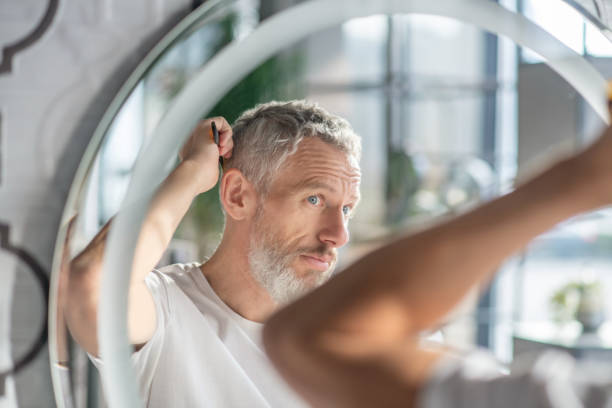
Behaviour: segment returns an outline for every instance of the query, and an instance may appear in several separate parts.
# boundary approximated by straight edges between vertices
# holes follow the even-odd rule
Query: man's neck
[[[219,298],[238,314],[249,320],[257,322],[264,322],[276,310],[278,306],[264,289],[256,282],[251,273],[247,255],[239,255],[247,252],[234,249],[224,240],[209,261],[202,265],[200,269]]]

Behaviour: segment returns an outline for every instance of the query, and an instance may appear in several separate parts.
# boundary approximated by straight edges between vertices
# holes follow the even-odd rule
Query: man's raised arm
[[[160,186],[151,202],[140,232],[135,252],[129,293],[128,328],[131,343],[138,346],[147,342],[152,336],[156,326],[156,314],[152,297],[145,284],[145,277],[156,265],[169,243],[178,225],[196,196],[213,188],[219,177],[219,156],[230,158],[233,147],[231,127],[225,119],[218,117],[200,122],[180,152],[181,161]],[[70,262],[65,315],[67,324],[73,337],[85,350],[94,356],[98,356],[97,335],[97,312],[99,301],[102,263],[108,230],[113,222],[109,221],[82,252]],[[211,121],[214,121],[219,131],[220,140],[218,148],[210,137]]]
[[[581,153],[562,161],[514,191],[477,209],[430,229],[397,241],[370,254],[324,285],[273,316],[264,328],[264,341],[268,354],[281,373],[305,398],[316,406],[350,407],[393,406],[409,407],[414,405],[420,389],[429,378],[432,366],[439,359],[440,351],[429,351],[419,347],[418,332],[434,327],[471,289],[489,278],[504,259],[562,220],[612,203],[612,131],[610,127],[595,144]]]

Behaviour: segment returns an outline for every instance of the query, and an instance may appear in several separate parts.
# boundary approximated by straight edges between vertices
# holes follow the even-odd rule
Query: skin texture
[[[263,322],[280,306],[256,280],[250,272],[249,253],[253,240],[259,242],[266,238],[269,246],[279,249],[297,278],[308,288],[314,287],[328,278],[336,262],[336,250],[348,241],[348,220],[359,199],[360,172],[357,164],[349,159],[345,153],[315,137],[307,137],[300,144],[296,153],[288,157],[271,183],[267,196],[262,197],[240,171],[234,168],[226,169],[220,181],[220,199],[226,213],[226,224],[221,243],[209,261],[201,266],[201,270],[215,292],[230,308],[249,320]],[[128,329],[130,340],[138,350],[153,336],[156,324],[156,313],[153,300],[144,282],[145,277],[157,263],[194,198],[199,194],[209,190],[217,183],[219,176],[218,164],[220,155],[227,159],[231,157],[233,145],[231,128],[224,118],[213,118],[200,122],[180,152],[181,162],[159,187],[151,203],[141,230],[135,253],[129,294]],[[109,223],[70,264],[67,296],[70,307],[65,308],[67,324],[73,336],[84,349],[94,356],[98,356],[97,335],[97,311],[101,266]],[[219,131],[220,147],[216,146],[209,136],[213,119]]]
[[[277,313],[267,321],[264,331],[264,343],[269,356],[286,380],[315,407],[416,407],[421,390],[426,383],[436,362],[445,354],[444,350],[425,349],[419,343],[418,336],[421,331],[435,327],[471,289],[489,279],[502,261],[525,245],[533,238],[565,219],[612,203],[612,130],[608,127],[596,143],[584,151],[560,162],[509,194],[492,201],[477,209],[417,234],[400,239],[375,251],[354,264],[322,286]]]
[[[348,221],[359,200],[360,171],[357,165],[351,162],[346,155],[316,138],[307,138],[302,143],[295,155],[291,156],[275,181],[262,206],[262,213],[258,225],[252,232],[256,235],[261,235],[261,229],[273,236],[276,244],[284,248],[284,252],[292,254],[293,259],[290,265],[297,277],[306,282],[309,287],[314,287],[319,281],[321,276],[329,277],[337,261],[337,249],[349,240]]]
[[[207,263],[202,266],[202,271],[217,294],[235,311],[250,320],[262,322],[279,306],[255,280],[250,272],[248,257],[251,235],[260,236],[262,227],[272,232],[275,241],[289,254],[294,254],[295,260],[290,263],[297,276],[303,279],[308,286],[313,286],[321,274],[334,267],[337,249],[348,241],[347,225],[350,214],[344,214],[343,206],[351,208],[357,204],[360,175],[358,167],[347,159],[346,154],[316,138],[306,138],[300,145],[297,152],[288,158],[273,181],[266,198],[258,197],[253,187],[238,170],[230,168],[221,182],[221,200],[228,215],[225,232],[219,248]],[[317,270],[307,256],[321,258],[331,264],[326,270]],[[305,185],[315,178],[334,190]],[[309,202],[308,198],[315,195],[320,198],[316,205]]]

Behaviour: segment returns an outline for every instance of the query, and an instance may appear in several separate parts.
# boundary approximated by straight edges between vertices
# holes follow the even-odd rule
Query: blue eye
[[[314,205],[317,205],[319,202],[319,197],[314,195],[312,195],[307,198],[308,202]]]
[[[344,206],[342,209],[344,215],[349,215],[351,211],[351,208],[348,206]]]

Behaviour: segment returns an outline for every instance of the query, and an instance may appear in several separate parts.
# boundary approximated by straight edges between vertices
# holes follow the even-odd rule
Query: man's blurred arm
[[[609,204],[612,200],[612,133],[609,128],[600,140],[584,152],[559,163],[514,191],[479,208],[433,228],[397,241],[370,254],[324,285],[281,311],[270,319],[264,330],[264,342],[269,356],[291,385],[316,406],[351,407],[386,406],[414,407],[420,389],[426,382],[442,351],[421,349],[417,333],[434,326],[474,287],[489,278],[504,259],[559,222],[574,215]]]

